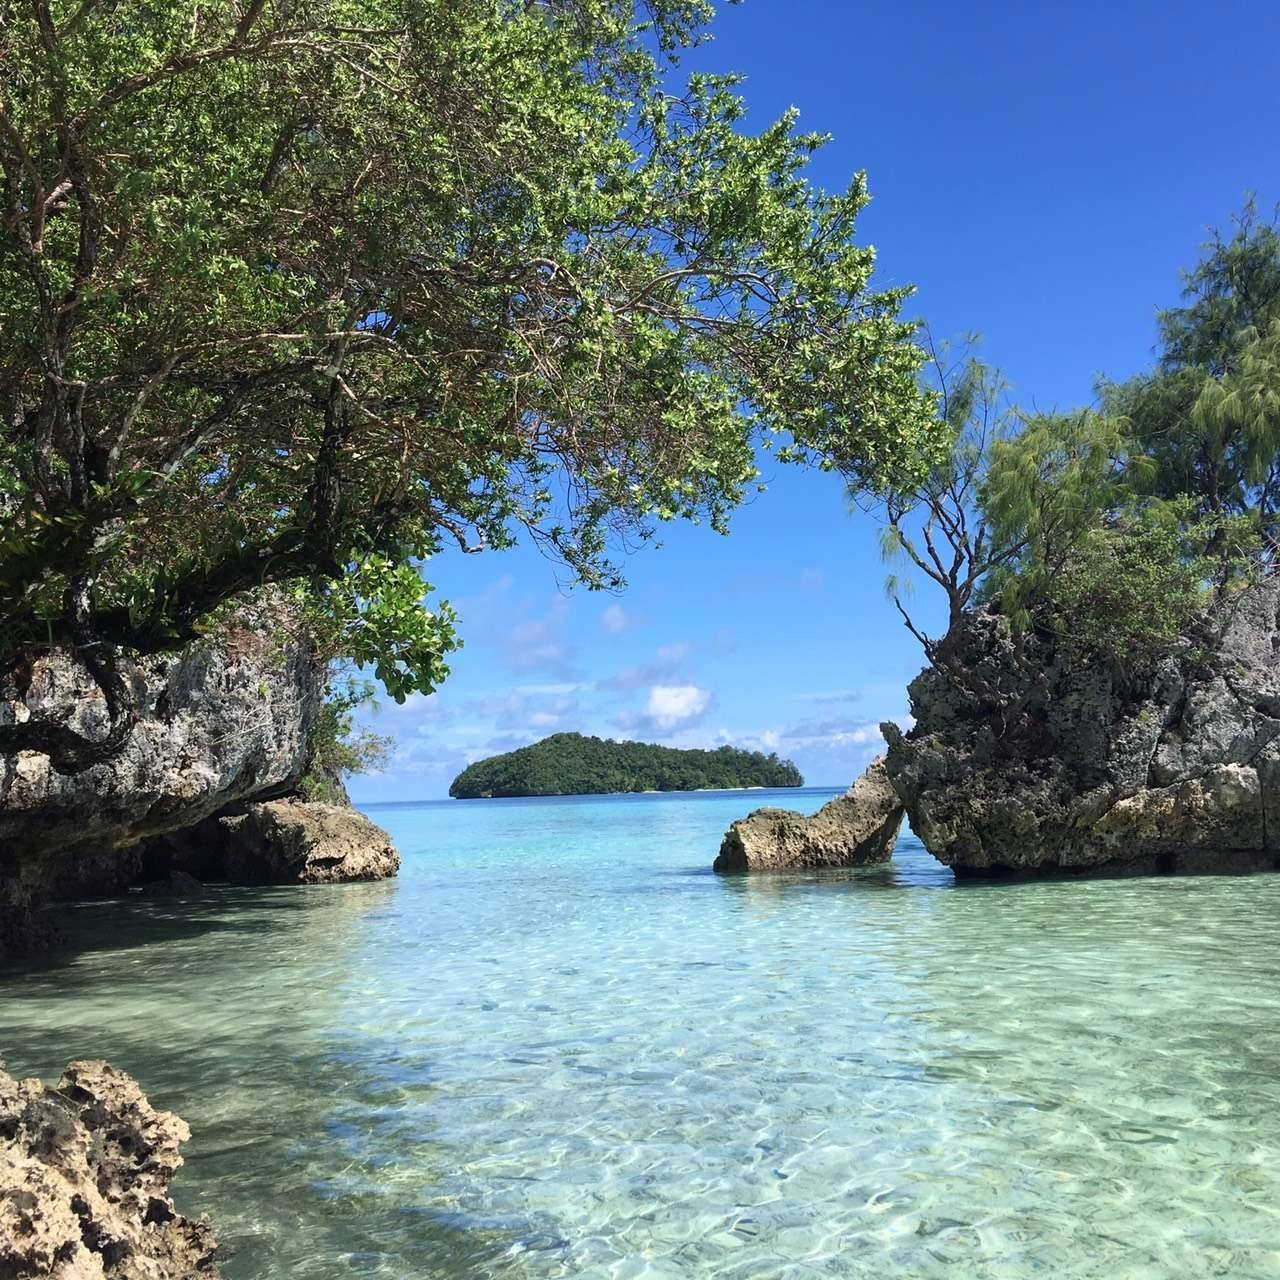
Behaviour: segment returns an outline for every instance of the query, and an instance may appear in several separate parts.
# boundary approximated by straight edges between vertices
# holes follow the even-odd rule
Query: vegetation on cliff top
[[[345,783],[349,777],[381,771],[389,763],[395,740],[356,723],[356,713],[360,708],[374,705],[376,690],[372,683],[334,670],[326,686],[325,694],[310,732],[307,767],[297,786],[298,793],[307,800],[341,805],[350,803]]]
[[[871,291],[874,252],[854,242],[855,220],[869,198],[863,174],[838,196],[810,187],[803,169],[822,139],[796,132],[793,112],[751,136],[733,78],[699,74],[678,85],[671,65],[703,36],[710,0],[244,0],[0,1],[0,329],[0,663],[21,665],[53,643],[73,646],[101,686],[110,730],[94,740],[40,719],[0,727],[0,750],[42,750],[64,771],[86,767],[127,741],[138,713],[117,656],[179,647],[264,583],[289,584],[308,604],[329,648],[374,671],[394,699],[438,684],[457,639],[448,606],[425,607],[420,565],[448,539],[467,551],[506,546],[523,530],[592,587],[618,582],[609,547],[680,516],[717,526],[757,483],[756,446],[867,480],[920,471],[939,437],[909,326],[897,318],[906,290]]]
[[[1280,232],[1249,205],[1231,235],[1215,235],[1198,265],[1184,276],[1183,304],[1159,312],[1160,357],[1153,372],[1099,388],[1097,406],[1071,413],[1027,413],[1011,404],[997,375],[972,357],[950,365],[944,351],[933,350],[933,374],[953,447],[922,483],[880,492],[887,557],[904,560],[944,590],[948,603],[947,626],[940,636],[925,635],[903,604],[905,582],[891,576],[888,591],[934,664],[955,667],[950,641],[966,608],[983,601],[995,603],[1024,635],[1033,627],[1090,656],[1132,666],[1167,650],[1196,625],[1212,598],[1228,598],[1240,585],[1275,572],[1280,541]],[[1029,669],[1018,689],[970,689],[1006,712],[1021,707],[1038,674]],[[972,682],[973,672],[954,671],[961,683]]]
[[[776,756],[724,746],[714,750],[680,749],[636,742],[622,742],[562,732],[523,748],[473,763],[454,779],[448,793],[455,798],[474,798],[736,788],[741,787],[802,787],[803,780],[795,765]]]

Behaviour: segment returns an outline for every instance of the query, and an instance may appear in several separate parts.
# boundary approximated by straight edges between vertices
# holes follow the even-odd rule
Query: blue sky
[[[1251,190],[1265,212],[1277,202],[1275,76],[1280,10],[1274,3],[983,4],[749,0],[720,10],[714,41],[690,61],[697,68],[741,71],[755,129],[794,103],[803,127],[835,135],[810,170],[816,182],[835,189],[866,168],[874,200],[859,224],[860,239],[878,248],[879,284],[915,283],[907,314],[926,318],[940,338],[980,331],[985,356],[1004,371],[1017,402],[1047,410],[1089,403],[1099,373],[1121,378],[1151,363],[1156,307],[1176,300],[1179,268],[1192,264],[1210,226],[1225,225]],[[438,798],[466,762],[565,729],[693,746],[731,744],[776,750],[794,759],[810,784],[846,784],[879,745],[878,722],[907,715],[905,688],[922,659],[884,594],[875,523],[848,511],[836,479],[774,465],[765,470],[770,489],[738,513],[728,539],[694,527],[667,527],[660,548],[648,547],[627,560],[628,590],[617,598],[564,589],[563,573],[528,547],[473,557],[444,555],[430,565],[430,581],[459,610],[465,643],[442,690],[399,707],[385,700],[369,722],[399,743],[389,772],[352,781],[357,801]],[[939,613],[924,583],[914,602],[926,623]]]

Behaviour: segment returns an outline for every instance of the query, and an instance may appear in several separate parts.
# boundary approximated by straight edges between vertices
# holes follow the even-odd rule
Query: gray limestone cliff
[[[908,688],[915,725],[908,734],[886,724],[888,777],[906,806],[910,826],[931,853],[959,875],[1216,872],[1275,868],[1280,862],[1280,581],[1272,580],[1228,600],[1207,620],[1203,631],[1157,661],[1133,666],[1085,660],[1049,637],[1032,635],[1019,655],[1006,619],[987,609],[969,614],[953,639],[953,660],[963,679],[935,666],[924,671]],[[1016,718],[997,710],[987,690],[1021,690]]]
[[[925,669],[908,687],[914,726],[907,734],[892,722],[882,726],[889,750],[851,790],[812,818],[778,809],[761,809],[729,827],[714,865],[719,872],[858,865],[890,858],[903,814],[928,851],[962,878],[1024,875],[1216,873],[1280,869],[1280,579],[1272,579],[1222,601],[1169,653],[1148,661],[1104,661],[1038,632],[1016,639],[1007,619],[989,607],[966,614],[947,642],[945,659]]]
[[[299,803],[290,808],[294,827],[306,826],[305,841],[289,825],[254,812],[293,791],[309,763],[310,735],[323,696],[325,672],[306,641],[284,627],[231,627],[173,656],[140,662],[130,670],[140,720],[120,753],[79,773],[58,773],[41,753],[0,754],[0,952],[37,943],[48,929],[37,907],[49,901],[108,895],[142,882],[179,883],[170,874],[185,865],[198,833],[223,814],[234,815],[253,847],[239,850],[228,832],[219,832],[219,858],[203,857],[197,875],[252,883],[357,878],[394,874],[398,862],[384,832],[354,813],[340,819]],[[101,696],[87,672],[68,655],[56,652],[0,679],[0,724],[36,715],[60,721],[91,737],[102,728]],[[321,847],[330,828],[341,849]],[[270,868],[253,866],[254,852],[270,860]],[[291,853],[274,851],[267,830]],[[300,874],[286,874],[292,856]]]

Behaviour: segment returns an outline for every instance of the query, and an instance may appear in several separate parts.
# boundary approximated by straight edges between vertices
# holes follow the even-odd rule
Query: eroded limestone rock
[[[305,768],[311,727],[322,697],[323,673],[306,641],[288,637],[280,627],[259,630],[244,627],[192,646],[178,655],[139,663],[132,676],[142,717],[121,753],[79,773],[59,774],[42,753],[0,754],[0,947],[28,942],[43,929],[29,914],[42,901],[111,894],[142,878],[141,840],[189,827],[233,803],[286,792]],[[0,722],[39,715],[65,723],[91,736],[102,729],[102,697],[84,668],[64,654],[52,654],[0,686]]]
[[[168,1187],[181,1163],[180,1146],[191,1134],[178,1116],[153,1109],[135,1080],[102,1061],[78,1061],[70,1064],[54,1088],[35,1080],[17,1081],[0,1070],[0,1274],[15,1280],[45,1276],[57,1280],[218,1280],[215,1239],[207,1219],[189,1220],[176,1212]]]
[[[884,862],[891,857],[903,816],[903,806],[887,779],[883,757],[876,759],[843,797],[835,798],[811,817],[789,810],[765,807],[733,823],[726,833],[714,865],[715,872],[776,871],[830,867],[852,867]]]
[[[293,800],[278,800],[245,805],[243,811],[218,818],[215,823],[222,831],[224,875],[235,884],[313,884],[382,879],[396,875],[400,859],[387,833],[353,808]]]
[[[905,802],[912,829],[933,855],[962,875],[1240,871],[1280,865],[1280,582],[1272,581],[1231,600],[1205,630],[1169,655],[1144,667],[1084,662],[1043,636],[1030,639],[1024,665],[1018,666],[1007,621],[988,609],[970,615],[957,638],[957,654],[965,669],[976,673],[973,687],[1017,688],[1027,667],[1038,673],[1038,685],[1015,723],[1009,724],[945,671],[928,668],[908,688],[916,724],[908,735],[886,724],[888,777]]]

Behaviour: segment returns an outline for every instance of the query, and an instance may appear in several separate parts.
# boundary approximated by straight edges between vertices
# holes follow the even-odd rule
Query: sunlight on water
[[[767,797],[722,795],[446,803],[372,810],[406,855],[399,882],[301,890],[225,890],[193,903],[80,908],[76,950],[53,968],[0,976],[0,1052],[13,1073],[53,1076],[74,1056],[103,1056],[138,1075],[155,1102],[182,1113],[196,1133],[176,1189],[179,1205],[209,1211],[229,1252],[229,1280],[354,1277],[912,1277],[1264,1278],[1280,1276],[1280,877],[1135,880],[958,886],[908,837],[892,866],[847,873],[723,879],[707,871],[726,823]],[[827,793],[799,797],[812,810]]]

